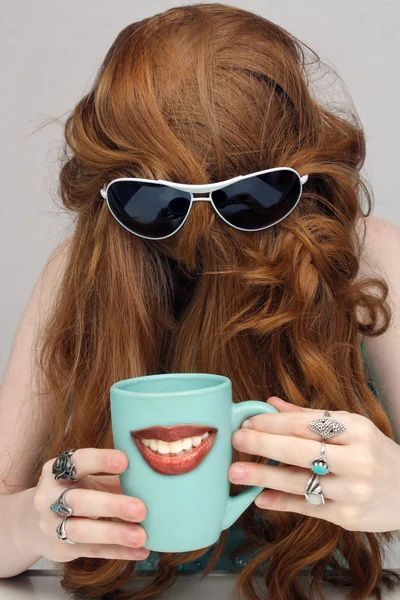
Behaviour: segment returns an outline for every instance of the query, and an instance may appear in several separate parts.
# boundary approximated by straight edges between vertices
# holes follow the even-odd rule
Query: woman
[[[21,572],[43,556],[61,564],[64,588],[96,597],[116,597],[128,580],[138,584],[136,570],[154,568],[158,577],[145,589],[127,592],[126,598],[154,598],[173,583],[178,571],[189,566],[205,571],[229,565],[238,573],[237,585],[248,599],[258,599],[252,584],[254,574],[262,574],[271,599],[306,599],[296,577],[308,571],[316,588],[322,580],[352,584],[352,598],[362,598],[397,581],[395,572],[382,570],[381,549],[400,527],[400,447],[393,439],[400,434],[396,392],[400,342],[394,326],[399,312],[400,281],[393,258],[400,249],[399,228],[371,216],[371,195],[359,172],[365,159],[365,137],[354,108],[337,114],[315,101],[308,76],[309,56],[318,65],[319,57],[285,30],[256,14],[219,3],[176,7],[123,28],[109,50],[90,91],[77,104],[65,124],[66,151],[60,175],[60,194],[64,207],[77,216],[73,233],[55,251],[42,273],[19,325],[2,385],[1,405],[2,549],[1,574],[4,578]],[[234,402],[254,397],[272,403],[281,413],[268,418],[256,416],[232,438],[235,462],[229,471],[232,495],[254,483],[267,488],[213,547],[185,553],[148,553],[143,526],[146,508],[141,500],[127,513],[133,499],[122,495],[118,477],[127,467],[127,456],[113,449],[108,390],[115,380],[161,372],[206,372],[226,374],[232,379]],[[217,183],[211,207],[204,192],[196,203],[178,186]],[[326,409],[338,428],[331,439],[308,425],[323,417]],[[247,175],[236,192],[223,182]],[[321,451],[318,479],[309,469]],[[384,374],[385,390],[379,398],[377,389]],[[161,191],[151,180],[167,180]],[[150,179],[148,186],[135,182],[134,178]],[[281,462],[280,466],[266,465],[268,458]],[[240,478],[235,471],[240,464],[246,469]],[[363,363],[362,341],[369,361]]]

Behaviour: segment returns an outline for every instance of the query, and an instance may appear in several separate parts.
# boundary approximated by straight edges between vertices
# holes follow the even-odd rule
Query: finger
[[[79,488],[92,489],[104,491],[116,494],[121,494],[123,493],[120,479],[118,474],[114,475],[89,475],[80,479],[79,482]],[[71,489],[76,487],[75,482],[68,480],[58,480],[65,487],[70,487]]]
[[[73,516],[78,516],[95,518],[102,517],[117,517],[130,522],[140,522],[146,517],[147,511],[146,505],[139,499],[128,496],[89,489],[75,488],[70,487],[66,495],[66,501],[73,511]]]
[[[329,499],[325,499],[325,503],[320,505],[309,504],[306,500],[304,494],[303,496],[291,494],[274,490],[265,490],[256,498],[254,502],[256,506],[270,510],[284,511],[297,513],[322,519],[337,524],[335,510],[335,501]]]
[[[305,439],[286,435],[270,434],[251,429],[239,429],[232,435],[232,445],[239,450],[252,455],[257,455],[279,461],[287,464],[306,468],[310,468],[314,459],[321,455],[321,442],[309,439]],[[335,445],[331,443],[325,443],[326,457],[330,472],[337,473],[344,473],[351,469],[352,464],[348,464],[349,454],[348,449],[344,446]]]
[[[248,423],[245,429],[254,429],[267,433],[289,435],[318,441],[322,441],[322,436],[311,428],[309,425],[313,420],[324,417],[324,410],[315,410],[310,411],[284,412],[255,415],[246,420]],[[343,433],[333,436],[329,440],[329,444],[346,445],[364,436],[365,429],[370,428],[371,422],[365,417],[358,414],[341,411],[330,411],[331,417],[344,425],[346,429]]]
[[[302,468],[289,466],[288,467],[267,465],[245,462],[237,462],[232,464],[228,472],[228,477],[231,482],[241,484],[257,486],[299,495],[304,494],[309,480],[313,474],[310,470],[306,470]],[[321,476],[320,481],[325,498],[329,498],[337,500],[340,498],[342,486],[338,483],[338,477],[333,472],[325,476]],[[237,472],[237,466],[243,467],[243,475],[234,474]]]
[[[104,544],[99,545],[93,544],[79,544],[79,556],[110,559],[131,560],[144,560],[149,556],[150,552],[147,548],[134,548],[120,545]],[[74,546],[70,547],[74,549]]]
[[[266,400],[268,404],[270,404],[282,412],[288,412],[286,411],[297,412],[302,411],[312,412],[317,409],[307,407],[299,406],[281,398],[276,396],[272,396]],[[337,413],[344,413],[349,411],[334,411]]]
[[[141,547],[146,541],[147,537],[145,531],[140,525],[98,520],[94,520],[89,518],[83,518],[72,516],[65,521],[65,529],[67,537],[73,541],[78,543],[115,544],[133,547]]]
[[[121,482],[118,475],[90,475],[86,478],[90,481],[88,487],[117,494],[121,494],[122,492]]]
[[[292,403],[275,396],[271,396],[273,397],[268,398],[267,403],[273,406],[278,410],[283,412],[290,411],[298,412],[301,411],[310,410],[310,409],[296,405]]]
[[[128,459],[125,453],[118,450],[112,449],[84,448],[79,448],[70,457],[75,469],[75,476],[77,480],[91,474],[104,473],[119,473],[125,470],[128,465]],[[42,469],[48,469],[51,473],[54,459],[47,462]]]

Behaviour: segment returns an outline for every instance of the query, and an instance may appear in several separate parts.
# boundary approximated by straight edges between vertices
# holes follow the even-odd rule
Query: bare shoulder
[[[32,296],[37,298],[36,304],[37,310],[36,314],[38,326],[41,327],[49,312],[52,309],[55,298],[65,272],[70,253],[73,236],[66,238],[53,249],[37,279],[32,292]]]
[[[389,326],[385,332],[378,336],[373,337],[365,336],[363,340],[364,356],[371,372],[377,394],[390,417],[396,441],[400,444],[400,420],[398,386],[398,367],[400,363],[400,228],[391,222],[382,218],[374,217],[367,217],[366,222],[364,244],[358,277],[369,276],[378,276],[385,280],[388,286],[388,296],[387,300],[391,310],[391,318]],[[362,316],[358,316],[359,321],[363,322]]]
[[[17,326],[3,377],[0,382],[0,493],[11,493],[21,486],[24,490],[29,484],[36,454],[46,437],[48,426],[44,403],[40,403],[37,391],[37,375],[35,358],[35,344],[52,308],[63,278],[71,246],[71,238],[65,238],[52,252],[38,276],[26,304]],[[6,473],[6,481],[2,480]]]
[[[359,271],[356,278],[358,280],[367,277],[381,277],[387,282],[389,289],[389,302],[396,307],[399,301],[398,297],[400,286],[400,228],[393,223],[383,218],[375,216],[367,216],[357,223],[356,230],[362,242],[362,251],[360,259]],[[362,309],[359,308],[360,316],[362,320]]]
[[[389,276],[391,267],[399,267],[400,255],[400,228],[393,223],[383,218],[372,215],[364,218],[357,223],[356,230],[363,244],[363,250],[360,259],[360,269],[358,277],[363,277],[367,275],[376,275]]]
[[[73,239],[73,235],[66,238],[54,248],[47,260],[45,264],[42,272],[40,275],[41,277],[50,279],[57,276],[57,275],[61,275],[64,271],[69,255]]]
[[[361,235],[365,226],[366,237],[365,240],[367,242],[372,239],[376,241],[382,237],[382,243],[386,241],[388,237],[392,240],[398,239],[400,234],[400,228],[392,222],[381,217],[370,215],[359,220],[357,224],[357,230]]]

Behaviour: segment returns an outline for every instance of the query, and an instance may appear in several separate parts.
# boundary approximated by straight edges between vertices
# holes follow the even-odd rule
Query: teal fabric
[[[233,572],[245,565],[245,560],[241,557],[234,563],[231,561],[229,555],[233,548],[236,547],[245,539],[236,521],[229,529],[227,541],[222,555],[215,566],[214,570],[228,570]],[[216,542],[208,551],[197,560],[184,564],[178,565],[178,571],[201,571],[205,569],[215,548]],[[149,556],[144,560],[137,562],[137,570],[152,570],[157,569],[158,563],[158,553],[151,550]]]
[[[230,558],[230,554],[233,548],[237,547],[246,539],[241,530],[237,521],[229,529],[227,539],[222,556],[219,559],[213,570],[236,571],[240,571],[243,566],[250,560],[251,556],[239,557],[233,562]],[[191,571],[195,570],[202,571],[208,563],[217,543],[215,543],[208,551],[197,560],[184,564],[178,565],[178,571]],[[151,550],[149,556],[144,560],[137,562],[137,570],[153,570],[157,569],[158,563],[158,553]],[[369,380],[368,384],[372,392],[376,395],[376,391],[371,380]],[[360,346],[363,358],[365,359],[362,344]],[[308,570],[308,566],[303,571],[305,572]],[[339,556],[336,558],[339,560]]]

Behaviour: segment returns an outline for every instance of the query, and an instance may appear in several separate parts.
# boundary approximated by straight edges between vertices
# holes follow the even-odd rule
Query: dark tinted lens
[[[300,178],[294,171],[283,169],[240,180],[219,190],[212,192],[211,196],[218,211],[231,224],[240,228],[252,230],[264,228],[277,223],[290,213],[293,209],[299,197],[301,186]]]
[[[162,238],[174,233],[181,225],[188,213],[191,197],[190,193],[177,190],[160,184],[131,181],[115,181],[108,187],[108,203],[114,215],[120,223],[133,232],[151,238]]]

